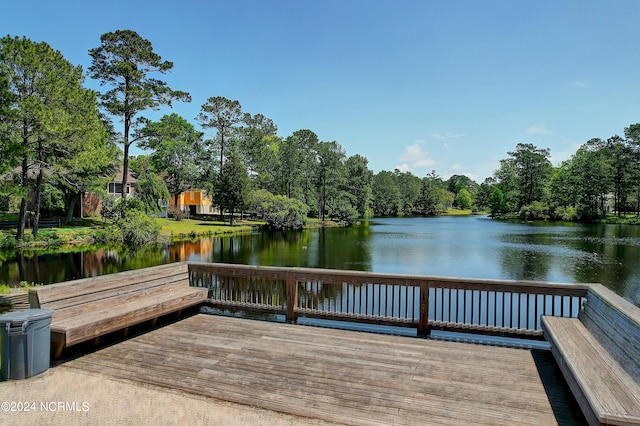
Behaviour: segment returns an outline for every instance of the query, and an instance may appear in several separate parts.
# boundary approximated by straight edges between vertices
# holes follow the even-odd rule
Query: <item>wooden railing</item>
[[[455,278],[375,273],[353,271],[301,268],[263,267],[210,263],[189,263],[190,285],[209,288],[209,305],[219,308],[283,314],[287,321],[294,322],[300,316],[314,318],[350,321],[417,328],[418,335],[427,336],[433,329],[510,336],[524,336],[540,338],[542,334],[540,319],[542,315],[577,317],[588,290],[588,285],[521,281]]]

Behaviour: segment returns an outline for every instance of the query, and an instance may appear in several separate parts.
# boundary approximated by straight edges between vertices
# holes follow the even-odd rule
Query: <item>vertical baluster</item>
[[[366,315],[370,316],[371,315],[369,307],[369,283],[366,283],[365,293],[365,297],[366,301],[365,300],[366,306]]]
[[[445,312],[444,305],[445,307],[445,289],[443,286],[441,289],[441,312],[440,316],[442,321],[444,322],[446,321]]]
[[[501,327],[505,328],[505,320],[506,302],[506,295],[504,290],[502,293],[502,302],[501,306],[502,308],[502,312]]]
[[[470,311],[471,316],[469,319],[469,324],[473,324],[473,320],[474,308],[473,298],[475,297],[474,291],[472,290],[465,290],[464,293],[465,297],[464,298],[464,307],[465,305],[464,312],[466,316],[467,310],[467,293],[470,293],[471,297],[471,304],[470,302],[471,308],[471,313]],[[465,323],[467,323],[466,321],[465,319]]]
[[[387,309],[386,314],[387,317],[392,317],[394,316],[395,302],[395,286],[392,284],[387,286],[390,289],[391,293],[391,301],[390,305],[387,305]],[[391,311],[389,313],[389,307]]]
[[[533,325],[533,329],[536,330],[538,329],[538,303],[540,299],[540,295],[536,293],[535,304],[533,308],[533,314],[534,320]]]
[[[404,320],[407,321],[410,319],[409,316],[409,288],[410,288],[409,284],[405,282],[405,288],[404,286],[405,292],[405,305],[404,316]],[[412,286],[410,287],[412,288],[414,287]]]
[[[485,326],[488,326],[489,324],[489,291],[485,291]]]

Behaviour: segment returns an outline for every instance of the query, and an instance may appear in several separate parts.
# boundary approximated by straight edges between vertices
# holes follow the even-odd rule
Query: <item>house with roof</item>
[[[107,193],[117,198],[121,198],[122,194],[123,167],[120,167],[116,173],[115,177],[107,184]],[[138,179],[138,174],[129,169],[125,191],[126,198],[132,197],[135,193],[136,186]]]
[[[213,207],[212,199],[206,191],[194,188],[181,193],[178,197],[177,206],[173,197],[170,200],[170,206],[175,206],[182,211],[190,216],[197,215],[217,214],[218,209]]]

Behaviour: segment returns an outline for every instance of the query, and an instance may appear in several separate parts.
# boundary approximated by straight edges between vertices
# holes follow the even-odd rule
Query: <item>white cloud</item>
[[[591,86],[591,84],[589,81],[583,80],[574,80],[576,81],[571,81],[570,84],[573,87],[582,89],[583,88],[587,88]]]
[[[539,125],[533,125],[529,127],[526,131],[527,134],[540,134],[538,135],[550,134],[553,132],[552,131],[548,129],[542,124],[537,124]]]
[[[453,133],[447,132],[443,134],[438,133],[434,134],[432,134],[432,137],[438,139],[451,139],[460,138],[466,136],[462,133]]]
[[[430,154],[421,146],[422,142],[418,142],[411,145],[406,145],[403,152],[400,157],[401,165],[396,167],[397,168],[402,171],[409,171],[413,172],[417,169],[421,169],[431,167],[439,163],[428,156]]]
[[[397,169],[401,171],[402,172],[410,172],[411,170],[411,169],[408,164],[404,163],[404,164],[399,165],[394,168]]]

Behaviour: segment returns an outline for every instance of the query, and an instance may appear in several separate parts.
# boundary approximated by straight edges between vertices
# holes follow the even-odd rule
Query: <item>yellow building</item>
[[[182,211],[191,215],[196,215],[217,214],[217,209],[214,209],[211,197],[204,190],[196,189],[192,189],[181,193],[178,197],[178,202],[177,207]],[[175,205],[173,196],[171,197],[170,206],[174,206]]]

